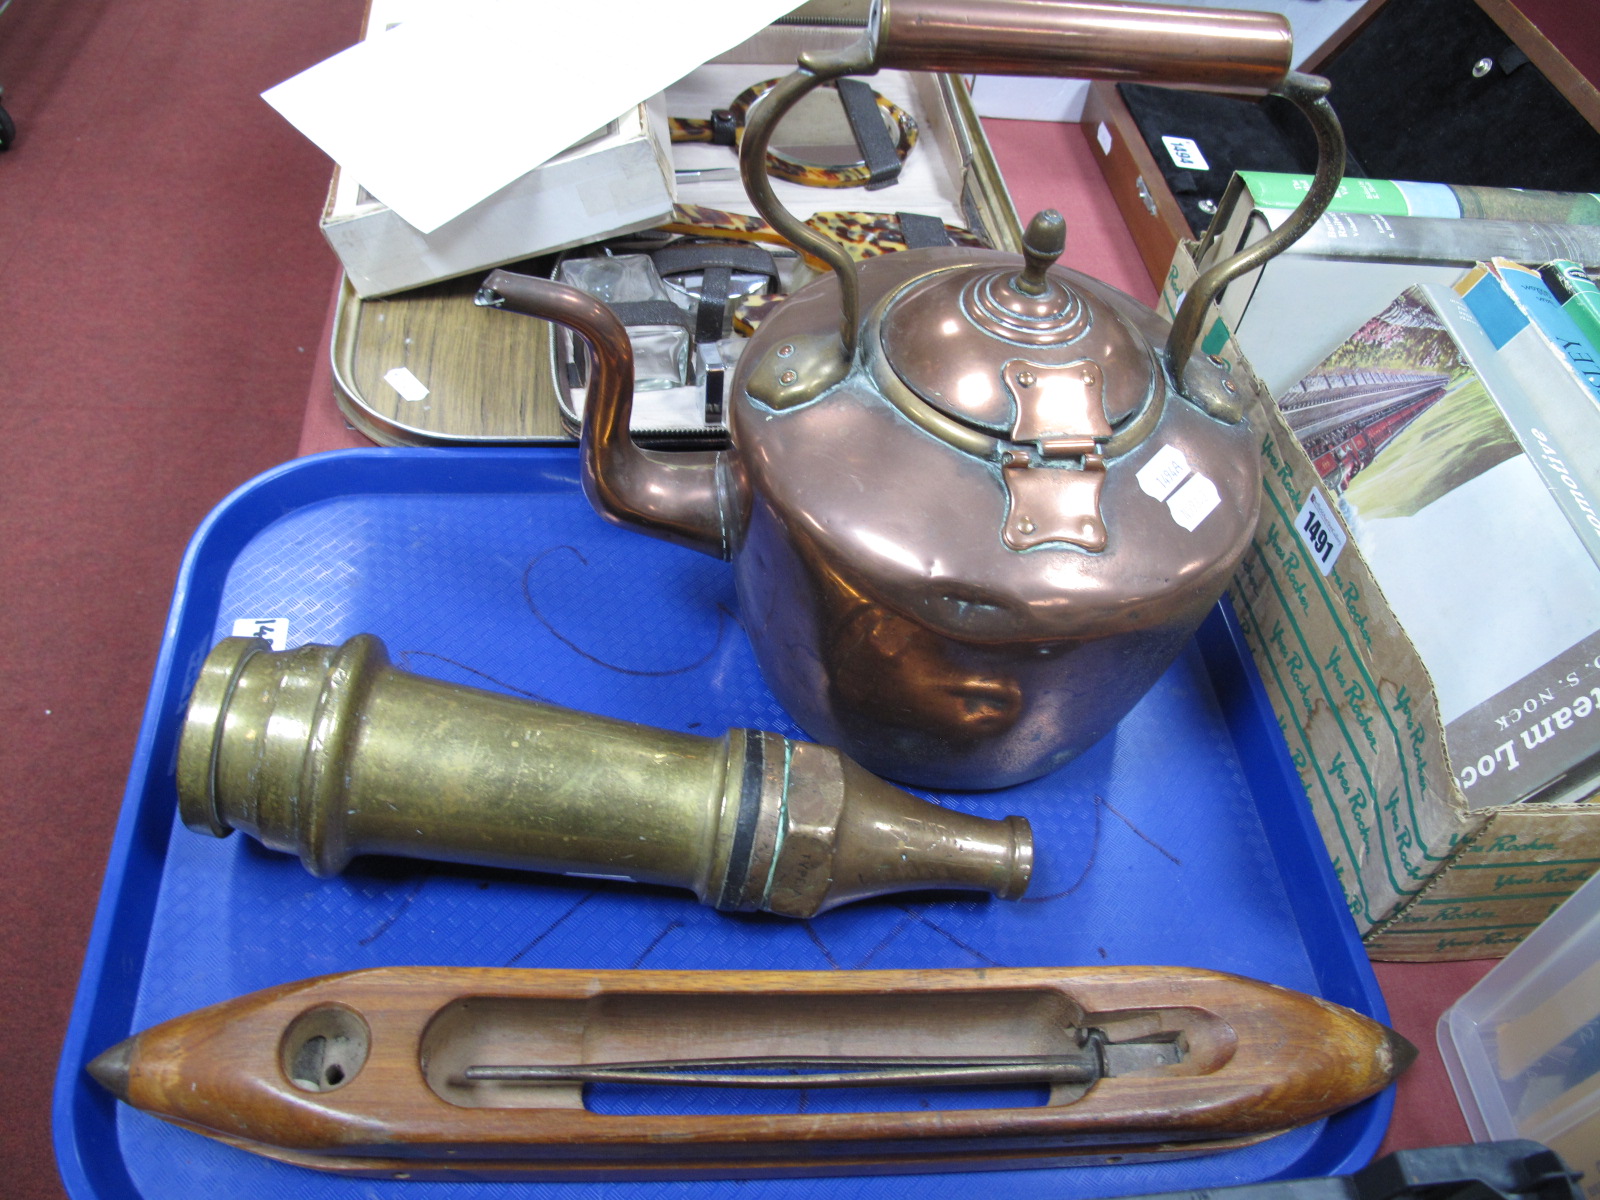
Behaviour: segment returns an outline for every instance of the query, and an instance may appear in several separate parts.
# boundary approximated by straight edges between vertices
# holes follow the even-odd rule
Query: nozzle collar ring
[[[722,911],[747,911],[756,907],[747,897],[755,854],[757,829],[762,815],[765,773],[765,738],[755,731],[746,731],[738,805],[732,840],[715,906]]]
[[[228,836],[234,827],[224,819],[218,804],[216,771],[224,734],[223,725],[231,700],[248,663],[258,654],[271,648],[264,639],[249,637],[226,638],[203,662],[192,690],[186,718],[180,736],[176,773],[180,818],[188,829],[220,838]]]

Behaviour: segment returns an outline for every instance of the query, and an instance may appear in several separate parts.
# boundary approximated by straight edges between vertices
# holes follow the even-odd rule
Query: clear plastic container
[[[1521,1137],[1536,1140],[1557,1151],[1572,1169],[1583,1172],[1585,1196],[1600,1200],[1600,874],[1587,881],[1487,975],[1444,1013],[1437,1028],[1440,1051],[1473,1138],[1481,1141]]]

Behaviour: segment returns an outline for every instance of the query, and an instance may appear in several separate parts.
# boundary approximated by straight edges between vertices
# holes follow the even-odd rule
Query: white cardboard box
[[[656,99],[621,116],[599,134],[548,161],[428,235],[423,234],[361,188],[358,181],[336,168],[321,220],[322,231],[340,259],[358,296],[369,298],[427,284],[610,236],[660,225],[669,217],[675,200],[665,115]]]
[[[361,298],[375,297],[479,271],[614,235],[653,227],[667,220],[675,203],[675,184],[665,102],[659,95],[629,111],[426,235],[363,189],[359,180],[336,166],[321,218],[322,231],[342,263],[353,288]],[[370,0],[362,38],[375,38],[407,18],[432,6],[437,0]]]

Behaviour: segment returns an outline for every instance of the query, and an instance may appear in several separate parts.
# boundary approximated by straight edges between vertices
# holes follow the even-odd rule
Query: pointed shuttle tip
[[[1388,1029],[1389,1049],[1393,1065],[1392,1077],[1399,1077],[1411,1066],[1418,1056],[1417,1047],[1406,1038],[1392,1029]]]
[[[136,1037],[129,1037],[104,1051],[87,1065],[88,1073],[119,1100],[127,1102]]]

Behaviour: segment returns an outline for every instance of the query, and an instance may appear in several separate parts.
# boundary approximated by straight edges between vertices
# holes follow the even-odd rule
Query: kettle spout
[[[739,509],[724,500],[732,475],[726,468],[726,451],[650,452],[635,445],[630,434],[634,379],[631,346],[623,323],[602,301],[580,290],[545,279],[497,269],[486,277],[475,299],[480,306],[498,308],[558,323],[584,339],[594,361],[585,400],[581,445],[583,488],[590,502],[605,519],[717,557],[731,558],[733,541],[726,515]]]

